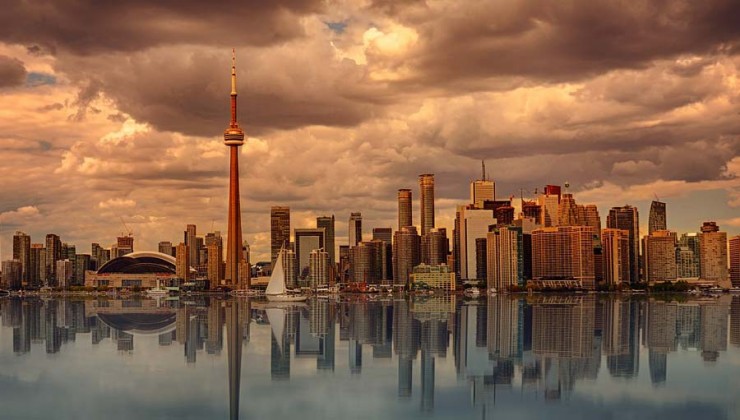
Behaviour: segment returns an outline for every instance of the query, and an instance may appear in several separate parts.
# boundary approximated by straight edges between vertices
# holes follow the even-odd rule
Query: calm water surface
[[[0,419],[157,418],[329,419],[427,418],[526,419],[740,419],[740,297],[670,300],[583,296],[495,297],[471,302],[452,296],[427,298],[345,298],[340,302],[318,298],[301,305],[276,305],[254,300],[192,298],[169,301],[148,299],[0,299]]]

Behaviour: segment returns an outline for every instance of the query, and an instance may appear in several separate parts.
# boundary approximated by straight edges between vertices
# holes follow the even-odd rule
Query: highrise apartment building
[[[656,231],[662,231],[667,230],[667,222],[666,205],[664,202],[656,201],[652,201],[649,214],[648,225],[648,234],[650,235]]]
[[[434,228],[435,224],[434,195],[435,183],[434,174],[423,174],[419,176],[420,199],[421,229],[421,236],[426,235],[430,230]]]
[[[724,281],[728,280],[727,236],[726,232],[719,232],[719,226],[714,222],[704,222],[701,228],[700,241],[701,279],[718,282]]]
[[[271,209],[271,263],[274,263],[281,248],[288,249],[290,241],[290,208],[285,206],[273,206]]]
[[[325,250],[329,255],[329,260],[332,267],[336,262],[335,255],[336,251],[335,246],[335,219],[334,214],[330,216],[325,216],[317,217],[316,222],[317,228],[323,228],[325,232]]]
[[[513,286],[524,286],[523,255],[523,239],[521,227],[500,227],[493,230],[487,234],[487,282],[488,288],[494,288],[499,291],[504,291],[509,289]]]
[[[562,226],[536,229],[532,231],[532,261],[533,279],[554,281],[565,280],[571,280],[579,282],[583,288],[591,290],[595,289],[595,269],[593,247],[594,228],[587,226]]]
[[[362,216],[360,212],[352,212],[350,215],[348,227],[348,245],[351,247],[355,246],[362,241]]]
[[[676,252],[676,233],[665,230],[656,230],[643,238],[644,269],[645,281],[650,283],[670,281],[675,281],[677,277]]]
[[[412,191],[409,189],[398,189],[398,227],[399,229],[406,226],[413,226],[412,213]]]
[[[630,264],[629,233],[627,230],[606,228],[602,230],[601,238],[603,263],[603,273],[605,285],[616,286],[623,284],[629,284],[630,274]]]
[[[607,228],[616,229],[627,230],[629,234],[630,248],[630,276],[629,283],[632,284],[639,282],[639,254],[639,239],[640,235],[639,226],[639,214],[637,208],[629,205],[621,207],[615,207],[611,208],[607,217]]]

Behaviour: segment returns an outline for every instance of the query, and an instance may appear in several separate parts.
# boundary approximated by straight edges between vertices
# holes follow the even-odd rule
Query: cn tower
[[[224,143],[230,148],[230,166],[227,245],[226,266],[226,274],[227,284],[235,288],[245,288],[249,285],[240,285],[240,277],[239,273],[240,263],[244,258],[242,251],[242,236],[239,179],[239,164],[238,160],[239,148],[244,142],[244,132],[239,126],[237,120],[237,99],[236,82],[235,51],[232,49],[231,88],[230,100],[231,106],[231,120],[229,126],[224,133]]]

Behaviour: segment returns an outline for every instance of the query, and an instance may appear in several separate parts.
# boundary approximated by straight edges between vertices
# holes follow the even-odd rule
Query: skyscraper
[[[324,216],[318,217],[316,221],[317,225],[316,228],[323,228],[325,231],[325,250],[329,255],[329,259],[331,267],[336,263],[335,254],[335,219],[334,214],[330,216]]]
[[[594,229],[589,226],[561,226],[555,227],[535,229],[532,233],[532,253],[533,279],[540,280],[574,280],[580,282],[583,288],[593,290],[595,286],[595,272],[593,246]]]
[[[469,206],[458,206],[455,237],[456,241],[455,246],[455,253],[456,265],[459,270],[460,279],[465,280],[477,279],[477,256],[475,240],[481,238],[486,238],[489,230],[489,226],[494,225],[496,221],[493,215],[493,210],[479,209],[469,204]]]
[[[447,237],[445,228],[436,228],[431,230],[427,235],[422,236],[421,241],[421,247],[422,251],[421,258],[421,262],[430,265],[446,264],[447,256],[449,252],[449,241]]]
[[[650,283],[670,281],[675,281],[677,277],[676,254],[676,233],[665,230],[657,230],[643,238],[644,271],[645,281]]]
[[[295,237],[295,252],[296,258],[297,274],[299,282],[308,280],[310,265],[310,257],[311,251],[318,249],[323,249],[325,245],[325,232],[323,228],[321,229],[295,229],[294,233]]]
[[[728,278],[727,237],[726,232],[719,232],[719,226],[714,222],[704,222],[701,228],[700,241],[701,279],[719,282],[726,281]]]
[[[173,247],[172,242],[168,241],[162,241],[158,243],[158,252],[168,255],[173,256]],[[95,257],[95,254],[93,254],[93,257]]]
[[[501,227],[495,229],[487,234],[487,282],[488,288],[495,288],[499,291],[504,291],[513,286],[524,286],[522,227]]]
[[[309,255],[309,274],[308,278],[309,286],[313,289],[329,286],[329,254],[322,249],[313,249]]]
[[[230,148],[230,170],[227,245],[226,268],[226,280],[229,285],[239,287],[239,269],[242,258],[242,238],[241,215],[239,180],[239,164],[238,160],[239,148],[244,142],[244,133],[237,123],[237,99],[236,82],[235,53],[232,52],[231,87],[230,101],[231,105],[231,120],[229,126],[224,133],[224,143]]]
[[[568,193],[562,195],[558,208],[558,226],[577,226],[582,224],[579,219],[579,214],[578,207],[572,194]]]
[[[197,239],[197,228],[195,224],[188,224],[184,233],[184,243],[188,246],[189,252],[189,261],[192,266],[197,267],[198,263],[198,250],[196,241]]]
[[[420,239],[415,226],[406,226],[395,232],[393,248],[394,284],[408,286],[413,267],[417,266],[420,262],[420,258],[421,248]]]
[[[623,283],[629,283],[630,274],[629,257],[629,232],[626,230],[608,228],[603,230],[601,236],[604,271],[604,280],[606,285],[613,286],[617,286]]]
[[[271,206],[271,263],[274,263],[282,246],[287,249],[289,247],[290,239],[290,207],[284,206]]]
[[[700,234],[695,232],[691,232],[682,234],[679,240],[678,261],[678,278],[699,278],[701,274],[700,243]]]
[[[627,230],[629,232],[630,250],[630,276],[629,283],[632,284],[639,282],[639,239],[640,235],[639,228],[639,216],[637,208],[629,205],[621,207],[614,207],[610,209],[607,219],[607,228]]]
[[[472,181],[470,185],[470,203],[476,208],[483,208],[485,201],[495,201],[495,182],[488,179],[485,169],[485,165],[482,161],[482,174],[481,179]]]
[[[419,176],[420,199],[421,227],[421,236],[425,235],[435,226],[434,193],[435,183],[434,178],[434,174],[423,174]]]
[[[412,213],[412,191],[409,189],[398,189],[398,230],[402,227],[409,226],[413,226]]]
[[[42,286],[45,279],[45,250],[43,244],[36,243],[31,245],[30,252],[29,279],[28,277],[29,286],[34,287],[38,287]]]
[[[46,285],[52,286],[55,285],[56,279],[56,261],[61,260],[61,250],[62,246],[60,236],[53,234],[47,234],[46,237],[46,279]]]
[[[189,279],[190,275],[190,270],[189,272],[190,264],[190,255],[188,247],[185,243],[181,243],[176,246],[176,274],[181,280],[186,281]]]
[[[350,248],[357,245],[358,243],[362,241],[362,216],[360,212],[352,212],[349,219],[348,232],[348,237],[349,239],[348,244]]]
[[[538,195],[538,204],[541,210],[540,212],[541,218],[538,222],[543,227],[558,226],[558,215],[560,194],[548,194],[548,192]]]
[[[31,237],[22,232],[17,231],[13,237],[13,249],[12,254],[13,260],[18,260],[21,264],[21,280],[27,283],[30,279],[30,259]]]
[[[667,224],[666,205],[664,202],[656,201],[652,201],[651,204],[648,223],[648,233],[650,236],[653,232],[661,230],[667,230]]]

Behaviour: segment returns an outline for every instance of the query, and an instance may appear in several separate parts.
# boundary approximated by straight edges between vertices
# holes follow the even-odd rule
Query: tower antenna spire
[[[482,177],[481,179],[485,181],[486,180],[486,176],[485,161],[483,160],[481,160],[482,168]]]

